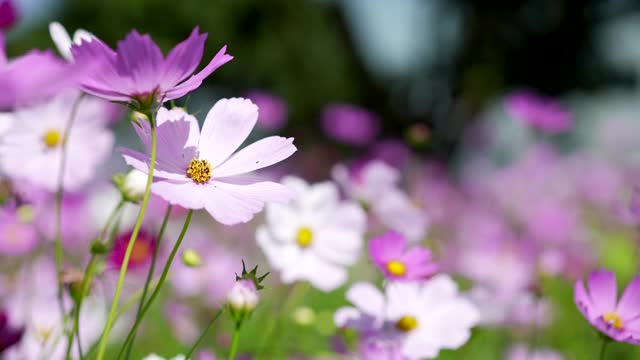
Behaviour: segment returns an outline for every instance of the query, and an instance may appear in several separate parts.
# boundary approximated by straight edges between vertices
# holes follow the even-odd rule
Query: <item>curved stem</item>
[[[163,269],[163,271],[160,277],[157,285],[151,295],[148,301],[144,306],[139,316],[136,320],[133,326],[129,332],[121,350],[117,358],[121,358],[128,344],[133,341],[133,337],[145,315],[158,295],[167,278],[169,270],[186,233],[192,218],[193,210],[189,210],[180,234],[175,244]]]
[[[185,359],[190,359],[190,358],[192,354],[206,336],[206,335],[218,318],[224,311],[224,307],[220,309],[209,323],[200,336],[190,349],[185,355]]]
[[[172,209],[172,205],[169,204],[163,219],[161,227],[156,238],[156,242],[154,251],[153,255],[141,297],[139,303],[136,315],[136,319],[140,317],[141,312],[147,296],[149,285],[154,273],[161,242],[163,238],[164,234]],[[130,357],[133,342],[134,342],[137,331],[133,333],[133,338],[130,344],[128,345],[126,358]]]
[[[97,358],[99,360],[103,360],[110,331],[113,325],[120,295],[128,267],[130,257],[142,223],[145,213],[150,195],[150,190],[156,161],[157,145],[157,140],[154,115],[149,116],[151,136],[151,156],[150,160],[146,186],[139,213],[126,250],[115,291],[110,310],[99,344]]]
[[[79,316],[84,298],[87,296],[89,287],[95,270],[96,260],[96,255],[92,254],[84,274],[81,289],[80,297],[77,301],[74,317],[74,322],[72,330],[68,335],[67,344],[66,359],[70,358],[73,341],[75,336],[79,331]],[[106,221],[97,238],[98,242],[102,240],[106,232],[110,227],[120,212],[125,203],[125,200],[120,200],[110,214]],[[79,335],[78,333],[78,349],[80,358],[83,358]]]
[[[234,329],[234,332],[231,346],[230,351],[228,358],[228,360],[235,360],[235,358],[238,348],[239,340],[240,328],[240,324],[237,324]]]
[[[59,308],[65,323],[66,323],[66,315],[64,310],[63,297],[62,264],[63,253],[61,232],[62,224],[62,200],[64,189],[64,174],[66,165],[67,145],[67,141],[77,113],[83,94],[79,94],[72,106],[68,121],[63,133],[61,147],[61,156],[58,177],[58,188],[55,195],[55,215],[56,219],[55,224],[55,261],[58,283],[58,291],[57,295]]]
[[[600,351],[599,359],[602,360],[606,359],[605,358],[606,348],[610,341],[609,340],[607,337],[603,336],[603,340],[602,345]]]

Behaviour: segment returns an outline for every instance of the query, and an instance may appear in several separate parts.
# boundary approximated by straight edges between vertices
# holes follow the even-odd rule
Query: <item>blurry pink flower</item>
[[[16,344],[20,342],[24,332],[24,329],[11,326],[9,322],[9,314],[4,310],[0,310],[0,355],[7,349]]]
[[[586,290],[582,280],[576,281],[574,289],[574,300],[579,310],[588,321],[601,332],[616,341],[640,345],[640,276],[636,276],[625,289],[619,301],[617,301],[617,290],[616,275],[613,271],[599,270],[591,273],[587,281],[588,291]]]
[[[39,241],[39,235],[36,228],[33,223],[33,214],[25,214],[24,210],[28,211],[32,211],[27,204],[16,209],[12,207],[0,209],[0,254],[7,256],[17,256],[24,255],[35,249]]]
[[[158,111],[157,124],[158,152],[152,191],[170,203],[190,209],[205,209],[218,221],[226,225],[248,222],[257,213],[261,211],[267,202],[288,202],[293,194],[287,188],[276,182],[256,180],[250,176],[253,171],[279,162],[287,158],[296,151],[292,138],[273,136],[262,139],[245,147],[234,153],[246,139],[257,121],[258,111],[256,106],[247,99],[232,98],[219,100],[208,113],[201,132],[196,118],[179,109],[169,110],[162,108]],[[150,158],[151,140],[149,123],[141,120],[141,126],[135,129],[145,146],[145,153],[121,148],[126,163],[147,174]]]
[[[20,17],[18,10],[16,6],[12,0],[0,0],[0,31],[7,30],[11,28],[16,24]]]
[[[129,264],[129,268],[134,272],[139,269],[146,269],[146,265],[150,264],[152,258],[156,247],[157,241],[156,236],[148,229],[140,229],[137,240],[134,244],[133,249],[130,255]],[[131,237],[132,230],[116,235],[111,252],[107,257],[108,267],[111,269],[120,269],[124,258],[129,241]]]
[[[88,200],[85,193],[64,193],[62,197],[61,208],[61,235],[62,243],[66,251],[75,254],[82,254],[86,253],[90,240],[97,232],[90,222],[90,215],[88,211]],[[36,215],[35,223],[37,228],[48,241],[54,241],[56,234],[56,217],[54,216],[56,209],[54,194],[49,194],[45,201],[33,204]]]
[[[407,241],[405,237],[398,233],[394,232],[388,232],[370,240],[369,245],[369,255],[374,264],[380,269],[389,280],[404,281],[409,281],[424,280],[432,275],[438,270],[438,266],[433,262],[431,253],[428,249],[421,246],[414,246],[410,249],[406,249]]]
[[[0,90],[0,111],[8,111],[20,107],[39,103],[59,94],[65,89],[74,85],[78,78],[84,74],[84,67],[73,67],[56,57],[49,51],[32,50],[21,56],[11,59],[6,58],[4,34],[0,30]]]
[[[401,169],[408,163],[411,158],[411,152],[408,146],[403,142],[399,140],[389,139],[379,141],[372,145],[367,156],[373,160],[380,160],[396,168]]]
[[[284,99],[276,95],[259,90],[253,90],[247,94],[247,98],[257,105],[259,112],[257,126],[272,131],[278,130],[284,126],[287,120],[288,111],[286,103]]]
[[[363,108],[358,107],[354,105],[342,103],[334,103],[326,106],[321,117],[321,122],[322,128],[326,135],[333,139],[346,144],[358,146],[364,146],[372,142],[379,133],[381,125],[381,121],[379,117],[373,113]]]
[[[309,185],[304,180],[293,177],[286,177],[282,182],[296,193],[294,201],[287,205],[272,204],[266,208],[266,224],[258,228],[256,236],[258,244],[264,252],[271,266],[280,272],[282,281],[286,283],[307,280],[316,288],[323,291],[331,291],[344,284],[347,279],[347,267],[355,264],[360,255],[364,240],[364,234],[366,230],[366,214],[355,202],[340,201],[337,187],[331,181]]]
[[[455,349],[467,342],[471,334],[471,328],[477,325],[480,317],[478,309],[468,300],[458,294],[457,285],[448,275],[440,274],[423,283],[412,282],[394,283],[388,284],[383,295],[374,285],[366,283],[356,283],[347,292],[346,297],[356,307],[346,307],[338,309],[334,315],[336,326],[353,328],[366,334],[373,333],[386,329],[389,337],[399,337],[401,354],[408,359],[436,358],[441,349]]]
[[[358,359],[367,360],[410,360],[411,358],[402,354],[402,337],[393,331],[383,329],[376,331],[363,333],[359,338],[357,351]]]
[[[427,230],[427,217],[398,186],[400,179],[400,172],[396,169],[379,160],[373,160],[351,171],[345,165],[339,164],[335,166],[332,171],[333,178],[342,188],[348,197],[359,202],[369,208],[377,221],[392,230],[402,233],[411,242],[422,240]]]
[[[173,331],[174,336],[182,343],[191,345],[197,339],[201,332],[197,324],[196,317],[193,307],[186,304],[175,302],[171,302],[166,305],[164,313]]]
[[[105,128],[104,119],[96,114],[95,103],[88,100],[80,103],[74,125],[68,134],[65,133],[75,96],[69,93],[60,96],[46,103],[14,112],[10,114],[11,125],[0,141],[0,167],[5,174],[13,179],[26,180],[49,191],[56,191],[59,184],[59,177],[62,153],[62,144],[66,137],[66,160],[63,181],[65,190],[76,191],[94,177],[98,165],[110,156],[114,140],[113,134]]]
[[[98,38],[72,46],[71,53],[77,65],[89,67],[89,73],[81,79],[81,87],[88,93],[108,100],[123,102],[137,101],[139,106],[151,106],[181,97],[199,87],[204,79],[225,63],[234,58],[226,53],[226,45],[221,49],[206,67],[197,74],[193,74],[202,57],[207,34],[200,34],[197,26],[188,38],[174,47],[165,58],[159,48],[147,34],[142,35],[133,29],[124,40],[119,42],[115,52]]]
[[[574,122],[574,117],[566,108],[554,99],[545,97],[528,90],[519,90],[509,95],[505,101],[505,107],[510,116],[523,123],[535,129],[552,134],[565,132],[573,126]]]
[[[518,344],[510,347],[508,351],[506,356],[506,360],[563,360],[564,358],[560,353],[547,348],[531,349],[525,344]]]

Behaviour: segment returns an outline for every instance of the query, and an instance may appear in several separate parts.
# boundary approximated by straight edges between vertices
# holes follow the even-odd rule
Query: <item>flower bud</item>
[[[186,266],[191,267],[197,267],[201,265],[202,261],[200,256],[198,252],[192,249],[186,249],[182,254],[182,261]]]
[[[142,172],[138,170],[133,169],[125,176],[122,185],[121,190],[124,197],[128,200],[133,202],[137,202],[143,198],[146,187],[147,179],[147,175]]]
[[[233,311],[239,313],[249,313],[253,311],[257,305],[259,298],[256,286],[254,282],[248,279],[244,280],[237,280],[227,296],[227,302]]]

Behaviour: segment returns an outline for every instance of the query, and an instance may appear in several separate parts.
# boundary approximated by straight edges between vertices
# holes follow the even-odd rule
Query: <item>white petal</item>
[[[49,23],[49,29],[50,35],[58,51],[63,58],[71,62],[73,59],[71,52],[71,48],[72,44],[71,39],[68,33],[64,27],[60,23],[56,22]]]

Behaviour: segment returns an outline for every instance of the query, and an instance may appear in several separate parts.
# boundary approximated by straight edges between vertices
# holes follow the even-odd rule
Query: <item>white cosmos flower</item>
[[[65,134],[77,93],[73,92],[63,94],[46,103],[16,111],[9,114],[10,127],[0,135],[0,170],[13,179],[22,179],[50,191],[55,191],[58,186],[63,144],[66,138],[66,159],[63,182],[66,190],[75,191],[92,179],[98,166],[110,156],[114,140],[113,134],[106,128],[102,101],[92,98],[83,99],[78,106],[73,125],[69,133]]]
[[[280,271],[283,282],[288,283],[296,281],[307,280],[315,287],[323,291],[330,291],[345,283],[347,276],[346,267],[354,264],[360,255],[366,226],[366,214],[356,202],[340,201],[337,187],[331,181],[310,185],[300,178],[287,177],[281,182],[296,193],[296,199],[287,205],[273,204],[268,206],[266,212],[266,225],[259,228],[257,232],[257,240],[273,268]]]
[[[426,214],[414,204],[405,192],[399,188],[400,174],[396,169],[379,160],[369,162],[361,168],[351,171],[344,165],[338,164],[333,168],[332,173],[334,179],[349,197],[363,203],[369,207],[376,220],[388,228],[402,234],[410,240],[415,242],[423,239],[427,229],[427,221]]]
[[[73,62],[73,57],[71,52],[71,48],[73,44],[79,45],[83,41],[90,41],[96,37],[89,32],[83,29],[77,29],[74,33],[72,39],[64,26],[57,22],[53,22],[49,24],[49,29],[50,35],[58,51],[62,57],[68,61]]]
[[[479,311],[469,300],[458,294],[456,283],[448,275],[440,274],[423,283],[409,282],[389,283],[384,294],[370,283],[356,283],[348,290],[346,297],[355,307],[339,308],[334,317],[337,326],[354,328],[366,333],[386,333],[388,338],[396,339],[401,343],[400,348],[403,355],[410,359],[435,358],[441,349],[455,349],[466,343],[470,336],[470,329],[479,323],[480,316]]]

